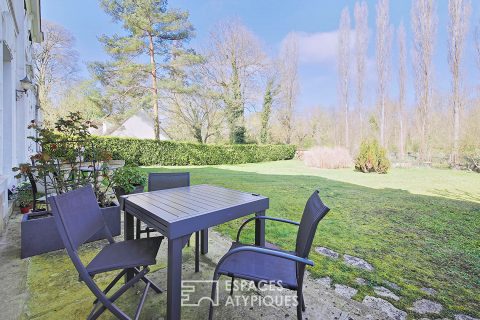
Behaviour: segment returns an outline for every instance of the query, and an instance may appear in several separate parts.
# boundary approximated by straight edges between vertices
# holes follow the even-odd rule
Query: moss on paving
[[[374,295],[373,287],[387,280],[402,286],[400,302],[390,301],[397,307],[409,312],[409,318],[414,315],[408,310],[418,298],[428,298],[440,302],[445,308],[440,317],[450,317],[454,314],[463,313],[480,318],[480,238],[480,176],[463,172],[432,169],[397,169],[386,175],[360,174],[349,169],[335,170],[325,170],[306,168],[298,161],[284,161],[280,162],[248,165],[213,167],[189,167],[193,184],[208,183],[264,195],[270,198],[269,215],[299,220],[306,200],[313,190],[318,189],[323,200],[332,210],[320,225],[313,246],[324,246],[343,254],[358,256],[370,262],[375,268],[372,273],[344,265],[342,259],[332,260],[312,252],[311,257],[317,265],[309,270],[317,277],[330,276],[335,283],[342,283],[356,288],[360,291],[353,299],[362,300],[365,295]],[[53,308],[57,309],[55,317],[49,316],[44,319],[85,317],[89,311],[92,299],[85,285],[77,282],[77,275],[67,256],[60,251],[30,259],[28,280],[29,297],[27,318],[34,317],[40,318]],[[294,249],[296,231],[294,226],[267,222],[267,240],[286,249]],[[241,221],[236,220],[220,226],[216,229],[233,238]],[[167,171],[185,171],[185,168],[146,168],[148,172]],[[438,293],[433,299],[421,291],[422,287],[434,288]],[[359,286],[355,280],[358,276],[368,280],[368,286]],[[253,241],[252,232],[245,232],[243,241]],[[91,244],[84,252],[86,258],[95,251]]]
[[[78,274],[65,251],[61,250],[30,258],[28,270],[27,284],[29,295],[27,309],[22,318],[27,319],[50,319],[54,320],[73,319],[86,319],[92,308],[93,296],[85,284],[78,281]],[[127,314],[134,314],[136,305],[140,297],[139,291],[144,289],[140,284],[138,290],[129,290],[126,294],[119,299],[118,304]],[[80,253],[82,260],[86,262],[90,261],[105,243],[97,242],[82,246]],[[147,299],[142,316],[152,315],[148,318],[154,318],[158,316],[159,305],[153,303],[151,299]],[[115,272],[96,275],[95,280],[100,287],[104,289],[115,276]],[[166,267],[165,263],[160,262],[150,268],[152,273]],[[102,315],[101,319],[116,319],[111,313],[107,312]],[[113,290],[118,289],[120,285],[116,285]]]

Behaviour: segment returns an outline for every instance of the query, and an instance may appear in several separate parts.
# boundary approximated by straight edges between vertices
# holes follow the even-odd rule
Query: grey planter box
[[[124,200],[122,197],[122,196],[127,195],[127,194],[123,188],[114,188],[114,191],[117,198],[120,204],[120,207],[122,207]],[[130,194],[135,194],[144,192],[144,186],[142,185],[136,185],[135,188]]]
[[[25,214],[21,222],[21,259],[65,248],[57,229],[53,216],[47,212],[32,212],[34,213]],[[113,236],[117,236],[121,234],[121,223],[120,206],[116,205],[111,207],[101,208],[103,216],[108,227]],[[89,242],[99,240],[103,238],[100,234],[96,234],[87,241]]]

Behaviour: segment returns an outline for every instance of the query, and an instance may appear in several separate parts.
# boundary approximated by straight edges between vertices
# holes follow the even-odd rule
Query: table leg
[[[125,240],[133,240],[134,238],[134,217],[130,214],[128,212],[124,211],[124,234]],[[134,277],[134,273],[133,270],[132,270],[127,271],[125,278],[127,282],[128,281]]]
[[[208,228],[206,229],[201,230],[201,255],[202,253],[204,255],[208,253]]]
[[[199,264],[200,246],[200,232],[196,231],[198,232],[195,232],[195,272],[199,272]]]
[[[182,249],[185,244],[182,238],[168,239],[168,258],[167,281],[167,320],[179,320],[181,317],[181,295],[182,253]]]
[[[257,219],[255,222],[255,245],[264,247],[265,245],[265,220],[261,219]],[[261,211],[254,214],[257,216],[265,216],[265,211]]]

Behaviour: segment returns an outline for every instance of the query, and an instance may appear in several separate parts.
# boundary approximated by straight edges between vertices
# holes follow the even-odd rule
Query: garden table
[[[167,320],[176,320],[181,318],[182,249],[186,244],[192,233],[254,213],[258,216],[264,215],[269,206],[269,199],[260,195],[248,193],[210,185],[196,185],[190,186],[129,195],[124,196],[123,208],[125,212],[124,233],[126,241],[134,238],[134,216],[159,232],[168,238],[167,297]],[[263,220],[257,220],[255,227],[255,244],[265,246],[265,226]]]

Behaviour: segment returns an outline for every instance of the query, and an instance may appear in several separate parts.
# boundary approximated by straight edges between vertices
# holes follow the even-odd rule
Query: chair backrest
[[[87,186],[63,194],[49,197],[48,200],[51,205],[53,215],[56,222],[57,228],[63,241],[65,246],[70,254],[70,250],[74,251],[89,239],[95,234],[103,230],[107,239],[112,239],[111,234],[106,224],[102,215],[94,192],[91,186]]]
[[[173,188],[190,186],[190,175],[188,171],[183,173],[150,173],[148,179],[148,191],[152,191],[168,189]]]
[[[37,195],[38,191],[36,181],[31,171],[27,172],[27,176],[31,185],[33,198],[33,211],[36,211],[36,207]]]
[[[296,254],[301,257],[307,258],[309,254],[318,224],[329,211],[330,209],[322,202],[320,198],[317,189],[310,197],[307,202],[301,219],[300,224],[297,235],[296,246]]]

